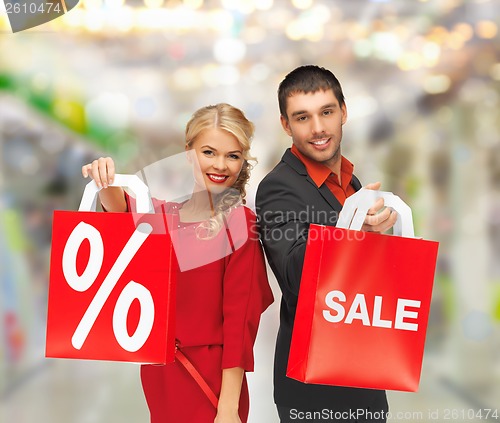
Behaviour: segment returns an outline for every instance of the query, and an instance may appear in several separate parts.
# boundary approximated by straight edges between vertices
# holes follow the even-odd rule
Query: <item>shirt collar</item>
[[[304,165],[306,168],[307,172],[318,188],[323,184],[330,175],[334,174],[327,166],[313,160],[307,157],[300,152],[294,144],[292,144],[291,151]],[[347,176],[350,183],[350,181],[353,173],[354,165],[347,159],[343,156],[341,156],[341,166],[342,180],[344,183],[344,176]]]

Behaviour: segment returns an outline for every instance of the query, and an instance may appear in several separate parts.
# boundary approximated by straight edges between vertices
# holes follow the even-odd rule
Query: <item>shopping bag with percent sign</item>
[[[55,211],[53,222],[46,342],[46,357],[57,358],[89,359],[161,364],[173,361],[175,352],[174,323],[176,261],[167,228],[166,215],[150,213],[151,203],[146,185],[136,175],[116,175],[114,185],[127,187],[136,194],[137,211],[128,213],[95,212],[98,188],[92,180],[86,187],[78,212],[68,211]]]
[[[437,242],[415,238],[411,210],[400,198],[391,193],[362,189],[347,199],[335,227],[330,226],[310,225],[286,376],[307,383],[407,391],[417,391],[419,383],[438,247]],[[385,205],[394,209],[399,215],[392,235],[360,231],[368,210],[378,197],[384,198]]]

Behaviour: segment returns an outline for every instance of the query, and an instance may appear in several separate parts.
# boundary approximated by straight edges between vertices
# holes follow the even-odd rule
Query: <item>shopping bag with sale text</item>
[[[150,200],[146,185],[136,175],[116,175],[114,185],[127,187],[135,193],[137,198],[137,211],[128,213],[94,212],[98,188],[93,181],[87,185],[78,212],[68,211],[55,211],[53,223],[46,341],[46,357],[58,358],[90,359],[147,363],[164,363],[173,361],[175,352],[174,319],[176,261],[167,228],[166,215],[151,213]]]
[[[400,198],[390,193],[362,189],[347,199],[336,227],[311,225],[307,245],[287,371],[287,376],[308,383],[365,388],[416,391],[419,384],[438,247],[438,243],[414,237],[411,210]],[[386,205],[399,213],[392,235],[360,231],[368,210],[378,197],[383,197]]]

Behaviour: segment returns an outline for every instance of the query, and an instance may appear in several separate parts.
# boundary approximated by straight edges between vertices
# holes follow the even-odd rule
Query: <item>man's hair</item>
[[[287,99],[296,92],[309,93],[313,93],[320,90],[332,90],[341,107],[345,104],[344,97],[340,83],[333,73],[325,68],[314,65],[305,65],[297,68],[290,72],[279,85],[278,92],[279,109],[282,116],[288,119],[286,112]]]

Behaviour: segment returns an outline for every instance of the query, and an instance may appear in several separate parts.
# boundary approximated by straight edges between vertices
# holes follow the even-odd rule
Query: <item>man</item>
[[[353,165],[341,155],[342,128],[347,119],[347,111],[340,83],[330,71],[316,66],[309,65],[297,68],[287,75],[279,86],[278,95],[282,127],[292,139],[292,148],[286,150],[280,162],[261,182],[257,191],[256,206],[260,224],[261,235],[267,258],[282,290],[280,322],[275,355],[274,384],[274,397],[282,423],[300,420],[325,422],[337,412],[343,412],[344,421],[357,421],[358,410],[371,411],[366,415],[380,415],[388,409],[386,391],[307,384],[286,377],[286,371],[304,258],[309,223],[335,225],[345,199],[361,188],[361,183],[353,174]],[[383,206],[383,200],[379,199],[370,210],[362,230],[383,232],[392,227],[396,220],[396,214]],[[367,185],[371,189],[379,189],[380,183]],[[310,420],[313,415],[320,416],[317,420]]]

